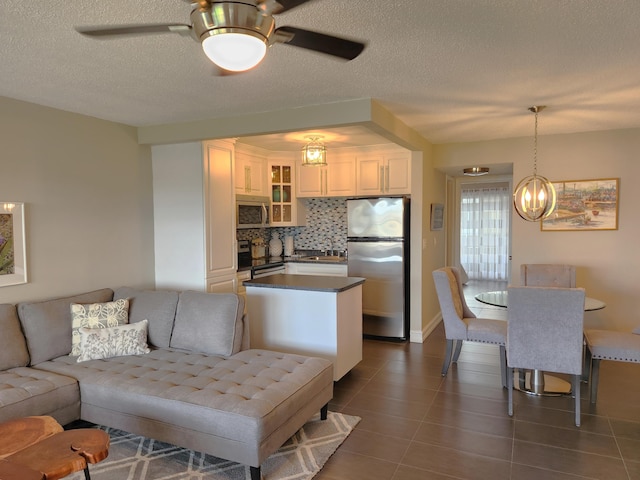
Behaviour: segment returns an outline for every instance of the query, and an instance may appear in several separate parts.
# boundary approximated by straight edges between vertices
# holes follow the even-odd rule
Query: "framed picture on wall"
[[[13,202],[0,202],[0,287],[25,283],[27,282],[26,254],[24,224],[24,204]]]
[[[444,204],[431,204],[431,208],[430,227],[431,231],[443,230],[444,224]]]
[[[551,215],[541,222],[541,231],[573,231],[596,230],[618,230],[618,222],[619,178],[608,178],[606,179],[580,180],[567,180],[552,182],[557,194],[556,206]]]

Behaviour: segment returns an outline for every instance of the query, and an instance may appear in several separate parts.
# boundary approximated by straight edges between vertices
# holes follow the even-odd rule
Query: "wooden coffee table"
[[[22,465],[10,462],[4,459],[0,459],[0,478],[3,480],[46,480],[44,473],[36,471]]]
[[[81,429],[54,432],[45,438],[41,438],[45,433],[41,432],[40,439],[14,452],[6,456],[0,462],[0,477],[4,480],[13,480],[38,479],[57,480],[77,471],[84,470],[86,480],[90,479],[88,464],[94,464],[103,460],[108,456],[109,438],[108,433],[98,429],[85,428]],[[8,425],[19,428],[12,433],[5,430],[5,424],[0,424],[0,437],[7,443],[6,438],[12,438],[15,446],[24,445],[18,433],[25,430],[20,423]],[[35,428],[39,422],[28,419],[41,417],[29,417],[23,420]],[[30,439],[38,437],[38,434],[31,434]]]
[[[49,416],[31,416],[8,421],[0,424],[0,460],[16,452],[32,445],[50,436],[63,431],[63,428],[56,420]]]

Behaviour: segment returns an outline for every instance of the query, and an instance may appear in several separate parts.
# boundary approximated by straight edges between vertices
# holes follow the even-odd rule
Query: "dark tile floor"
[[[582,427],[573,425],[573,400],[568,397],[536,397],[514,391],[514,417],[507,416],[506,390],[501,387],[497,346],[465,343],[458,365],[453,365],[445,379],[440,374],[445,343],[444,331],[441,324],[423,344],[387,342],[364,340],[364,360],[351,372],[336,383],[331,410],[359,416],[363,419],[317,476],[317,480],[519,479],[573,479],[640,480],[640,365],[602,361],[598,406],[589,405],[587,384],[582,389]],[[470,308],[480,317],[505,318],[506,310],[480,304],[472,298],[477,291],[506,288],[504,283],[472,282],[464,289]]]

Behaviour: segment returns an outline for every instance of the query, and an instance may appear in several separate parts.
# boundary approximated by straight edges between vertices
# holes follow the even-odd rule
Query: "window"
[[[485,280],[499,280],[504,281],[508,279],[509,257],[509,227],[511,203],[511,193],[508,185],[491,185],[469,184],[462,185],[461,192],[460,225],[460,261],[470,279]]]

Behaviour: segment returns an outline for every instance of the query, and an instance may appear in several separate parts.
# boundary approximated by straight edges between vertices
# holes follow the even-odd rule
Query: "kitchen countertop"
[[[341,292],[363,284],[366,278],[356,277],[348,277],[328,276],[306,275],[278,274],[251,280],[247,280],[242,283],[246,287],[255,287],[299,290],[332,292]]]

